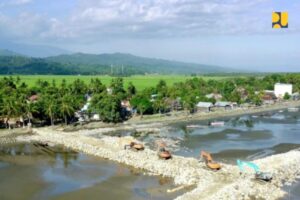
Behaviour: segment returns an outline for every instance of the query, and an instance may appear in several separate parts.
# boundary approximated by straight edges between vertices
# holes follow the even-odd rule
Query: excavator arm
[[[254,173],[259,173],[260,171],[259,167],[255,164],[251,162],[241,161],[242,160],[237,160],[237,164],[241,172],[244,172],[244,167],[247,166],[251,168],[256,172]]]
[[[255,164],[251,162],[241,161],[242,160],[237,160],[237,164],[241,172],[244,172],[244,167],[247,166],[251,168],[255,171],[255,178],[259,180],[267,181],[271,181],[272,179],[272,174],[267,172],[261,172],[258,166]]]

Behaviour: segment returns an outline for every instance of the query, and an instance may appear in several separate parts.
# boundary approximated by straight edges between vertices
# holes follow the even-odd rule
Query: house
[[[164,102],[166,106],[166,110],[167,112],[170,111],[175,111],[182,110],[181,98],[179,97],[175,98],[177,99],[166,98],[165,97]]]
[[[216,93],[213,93],[205,95],[206,98],[211,99],[213,98],[214,99],[218,101],[222,99],[224,97],[220,94]]]
[[[236,88],[236,91],[240,94],[241,98],[241,99],[245,101],[248,97],[248,91],[243,87],[240,87]]]
[[[299,100],[300,100],[300,96],[299,92],[295,92],[297,93],[293,93],[291,96],[291,99],[296,101]]]
[[[113,89],[112,88],[108,88],[106,89],[108,94],[111,95],[112,95],[113,91]]]
[[[276,95],[275,95],[274,91],[270,90],[265,90],[263,96],[262,95],[262,100],[263,104],[274,104],[277,99]]]
[[[173,99],[172,106],[172,110],[177,110],[175,111],[182,110],[181,98],[179,97],[177,97],[174,101]]]
[[[215,104],[215,109],[226,109],[224,110],[232,109],[234,105],[237,105],[236,103],[234,104],[232,102],[222,101],[217,101]]]
[[[130,112],[132,111],[132,108],[130,102],[127,100],[122,100],[121,103],[121,107],[127,111]]]
[[[197,111],[201,111],[210,112],[212,107],[214,106],[213,103],[209,102],[198,102],[196,106],[197,107]]]
[[[151,96],[151,100],[149,101],[153,102],[157,99],[158,95],[159,94],[152,94]]]
[[[29,97],[29,101],[34,102],[36,102],[39,98],[40,97],[36,94],[34,95],[33,95]]]
[[[92,113],[91,120],[94,121],[99,121],[100,119],[100,115],[96,113],[94,113],[93,115]]]
[[[285,97],[284,96],[286,93],[290,95],[292,95],[293,86],[292,84],[280,83],[276,83],[274,86],[274,92],[276,96],[276,97],[281,99]]]

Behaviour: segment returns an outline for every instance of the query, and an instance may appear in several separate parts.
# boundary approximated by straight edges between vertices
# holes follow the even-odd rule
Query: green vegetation
[[[194,113],[197,102],[202,101],[216,102],[215,98],[205,96],[208,94],[219,94],[221,100],[226,101],[238,102],[239,104],[246,103],[261,105],[265,90],[273,89],[275,82],[290,83],[294,85],[294,92],[300,92],[300,74],[274,74],[259,78],[251,77],[238,77],[227,79],[206,79],[199,77],[184,77],[184,80],[170,85],[167,80],[159,80],[155,85],[147,83],[140,90],[136,91],[135,86],[136,82],[132,80],[125,86],[122,78],[109,78],[110,83],[104,84],[101,79],[94,77],[88,81],[78,78],[72,81],[63,79],[58,82],[56,78],[49,82],[42,77],[29,87],[21,77],[3,77],[0,81],[0,119],[2,125],[10,125],[17,121],[23,125],[30,123],[42,125],[51,125],[59,123],[63,123],[67,124],[78,120],[78,115],[89,115],[98,114],[103,122],[112,122],[116,123],[128,119],[133,113],[137,112],[141,117],[145,114],[164,113],[174,110],[183,109],[190,113]],[[81,110],[88,103],[88,109]],[[83,110],[77,113],[77,117],[75,119],[75,111]],[[287,100],[290,97],[285,94]],[[144,77],[143,82],[146,82]],[[90,101],[87,100],[91,97]]]
[[[33,74],[46,75],[50,74],[55,75],[102,75],[123,76],[151,74],[183,74],[187,75],[192,74],[223,73],[228,73],[237,72],[238,70],[208,65],[188,63],[158,59],[140,57],[128,54],[114,53],[116,54],[102,54],[98,55],[90,54],[84,54],[80,53],[44,58],[33,58],[27,57],[5,50],[0,50],[0,74],[10,75],[17,74]]]
[[[57,84],[61,84],[64,79],[68,85],[70,83],[78,79],[82,80],[84,83],[88,84],[91,79],[99,78],[104,85],[109,86],[109,85],[114,77],[108,76],[102,75],[104,76],[87,76],[81,75],[83,76],[71,75],[19,75],[11,76],[16,79],[18,77],[25,83],[30,87],[32,87],[40,80],[51,82],[54,80]],[[164,80],[168,86],[170,86],[177,82],[183,82],[188,79],[192,78],[191,76],[177,75],[134,75],[136,76],[123,77],[125,89],[131,83],[135,86],[137,90],[141,90],[150,87],[155,87],[160,80]],[[233,76],[228,76],[200,76],[205,80],[213,79],[218,80],[225,79],[235,77]],[[6,77],[4,75],[0,75],[0,78]]]

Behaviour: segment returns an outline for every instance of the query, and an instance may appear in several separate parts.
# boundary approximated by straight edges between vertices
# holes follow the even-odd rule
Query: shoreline
[[[133,120],[131,119],[124,123],[126,124],[137,123],[135,124],[143,123],[148,124],[146,123],[163,122],[166,124],[172,124],[178,122],[178,121],[183,122],[202,120],[206,120],[225,117],[240,116],[240,115],[255,114],[265,112],[274,111],[282,109],[286,109],[290,107],[299,107],[300,105],[300,100],[297,101],[288,101],[277,103],[270,105],[261,106],[257,107],[243,108],[238,108],[230,110],[218,111],[208,112],[210,113],[204,112],[197,112],[194,114],[187,115],[186,113],[182,112],[173,113],[176,115],[168,116],[157,116],[153,117],[153,115],[145,115],[143,119],[137,120]],[[176,120],[176,122],[173,121]],[[177,115],[182,115],[180,116]]]
[[[30,142],[34,141],[52,144],[58,144],[63,145],[71,149],[107,159],[136,168],[144,170],[149,174],[173,178],[175,184],[179,186],[196,186],[196,188],[176,198],[176,200],[217,199],[221,199],[228,200],[233,198],[240,199],[248,199],[252,197],[267,199],[277,199],[283,197],[286,193],[282,188],[284,184],[293,183],[300,175],[300,169],[298,165],[300,162],[300,150],[293,150],[286,153],[269,156],[265,158],[253,161],[261,167],[262,171],[267,171],[274,174],[274,178],[271,183],[262,184],[252,180],[254,174],[248,173],[240,175],[238,167],[228,164],[221,163],[223,168],[217,172],[210,171],[205,167],[205,163],[201,162],[194,158],[189,158],[175,155],[171,160],[162,160],[158,158],[156,152],[146,147],[145,151],[137,152],[123,149],[121,143],[123,138],[107,136],[104,136],[100,139],[84,135],[82,131],[72,132],[55,131],[50,129],[43,128],[41,129],[33,129],[34,135],[28,136],[19,136],[16,141],[26,142]]]
[[[148,131],[149,132],[156,132],[160,130],[160,128],[164,127],[180,122],[188,122],[208,120],[214,120],[214,119],[230,117],[246,115],[255,114],[274,111],[278,110],[285,109],[292,107],[300,107],[300,100],[298,101],[292,101],[282,102],[271,105],[261,107],[247,108],[237,108],[237,109],[212,112],[208,113],[200,112],[190,115],[188,115],[184,112],[177,112],[172,114],[172,116],[146,115],[141,119],[138,117],[134,117],[122,123],[112,124],[106,124],[102,122],[91,122],[84,125],[72,126],[74,125],[69,125],[65,127],[60,125],[53,127],[58,130],[67,131],[76,131],[87,130],[93,132],[97,131],[102,132],[110,132],[126,130],[134,130],[138,132]]]

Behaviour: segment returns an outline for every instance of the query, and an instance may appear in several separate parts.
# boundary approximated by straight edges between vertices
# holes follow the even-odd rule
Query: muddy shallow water
[[[167,193],[167,189],[171,189],[175,187],[170,180],[156,176],[149,176],[143,175],[143,172],[129,167],[95,157],[79,153],[60,147],[46,147],[30,144],[17,144],[0,147],[0,200],[13,199],[30,199],[34,200],[45,199],[62,199],[66,200],[87,199],[130,199],[134,200],[145,199],[172,199],[182,193]]]
[[[180,143],[180,147],[176,153],[180,155],[197,157],[201,149],[212,152],[216,158],[226,162],[232,163],[238,158],[248,160],[252,160],[268,156],[273,154],[282,153],[300,147],[300,112],[289,112],[285,110],[280,111],[264,113],[259,115],[248,115],[237,117],[216,119],[219,121],[224,121],[226,125],[218,127],[209,126],[205,128],[200,128],[192,129],[186,128],[185,124],[177,125],[177,130],[175,134],[182,135],[183,139]],[[210,121],[203,121],[198,124],[205,125],[210,124]]]
[[[300,148],[300,112],[290,112],[286,109],[283,110],[252,115],[246,115],[234,117],[220,118],[213,120],[207,120],[187,122],[180,122],[164,128],[158,133],[136,133],[128,131],[120,131],[113,133],[107,133],[110,135],[131,135],[143,141],[149,146],[154,149],[154,144],[156,140],[163,140],[168,146],[174,154],[181,155],[187,157],[199,157],[200,150],[205,150],[211,152],[217,160],[227,163],[235,163],[236,159],[253,160],[274,154],[283,153],[296,148]],[[219,121],[224,122],[224,126],[210,126],[210,122]],[[94,134],[95,138],[101,135]],[[191,124],[193,127],[189,127]]]

